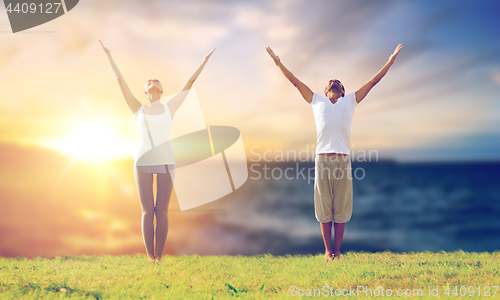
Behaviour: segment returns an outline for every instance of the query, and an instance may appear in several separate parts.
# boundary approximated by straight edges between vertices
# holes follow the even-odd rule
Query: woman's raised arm
[[[106,54],[108,58],[112,68],[116,76],[121,90],[127,104],[133,113],[137,112],[140,108],[142,104],[135,97],[130,90],[126,82],[112,58],[111,54],[109,49],[103,45],[103,43],[99,40],[103,49]]]
[[[193,74],[187,81],[181,89],[179,93],[166,104],[168,104],[171,115],[173,117],[176,111],[181,105],[185,99],[187,95],[189,89],[191,89],[195,81],[198,77],[204,68],[209,59],[215,50],[215,47],[212,51],[205,56],[202,62],[195,72]]]

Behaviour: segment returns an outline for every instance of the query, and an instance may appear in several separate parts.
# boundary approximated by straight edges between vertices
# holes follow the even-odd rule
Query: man
[[[312,92],[308,87],[294,76],[281,62],[279,58],[270,47],[265,48],[287,79],[296,87],[304,99],[312,106],[317,130],[317,142],[315,164],[314,204],[316,217],[320,224],[325,247],[325,260],[338,259],[340,255],[340,248],[346,223],[351,219],[352,211],[352,173],[349,153],[350,147],[350,133],[352,118],[356,105],[362,101],[368,93],[385,75],[393,63],[402,47],[401,43],[395,50],[383,68],[371,79],[355,92],[345,96],[345,90],[340,80],[330,80],[324,91],[325,97]],[[331,250],[332,220],[334,224],[335,249]]]

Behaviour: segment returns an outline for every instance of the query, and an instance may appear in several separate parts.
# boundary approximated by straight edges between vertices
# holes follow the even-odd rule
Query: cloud
[[[74,161],[51,151],[33,147],[24,147],[0,143],[0,196],[0,255],[9,257],[22,256],[32,257],[42,255],[50,257],[58,255],[101,254],[132,254],[138,252],[145,253],[141,235],[141,211],[132,171],[133,160],[125,160],[96,164]],[[203,253],[204,245],[211,244],[214,240],[206,237],[199,240],[192,238],[189,232],[195,232],[203,237],[204,227],[213,230],[214,220],[210,218],[210,213],[182,214],[171,213],[169,221],[176,225],[169,228],[169,238],[166,253],[170,254]],[[174,192],[169,208],[174,213],[179,207]],[[129,185],[134,185],[134,193],[122,188]],[[223,247],[217,247],[217,251],[224,253]],[[175,245],[186,245],[177,249]]]
[[[498,68],[491,70],[490,75],[492,80],[495,84],[500,85],[500,69]]]
[[[16,57],[20,50],[19,48],[14,46],[8,45],[4,45],[0,51],[0,68],[2,68],[9,63]]]
[[[403,43],[403,50],[388,74],[356,111],[353,126],[353,137],[357,143],[369,144],[370,127],[359,123],[361,119],[380,120],[393,119],[394,111],[406,115],[399,127],[414,129],[414,120],[431,105],[434,109],[429,114],[440,119],[438,123],[455,124],[459,118],[477,131],[483,130],[482,123],[468,114],[470,96],[478,96],[474,113],[480,116],[485,109],[500,114],[497,108],[486,108],[494,94],[497,70],[491,71],[490,65],[498,65],[498,42],[478,34],[491,29],[482,21],[492,16],[473,14],[473,21],[464,17],[472,8],[447,1],[434,6],[407,1],[271,1],[108,1],[89,0],[81,3],[68,14],[46,25],[57,33],[43,36],[19,36],[0,52],[0,65],[5,66],[0,78],[3,83],[0,92],[5,100],[0,103],[2,139],[40,140],[47,136],[68,134],[64,130],[73,112],[75,118],[103,111],[118,124],[130,116],[110,67],[97,41],[101,38],[111,51],[132,92],[143,102],[142,87],[146,78],[157,77],[165,84],[168,93],[176,92],[198,66],[204,54],[212,47],[218,48],[196,83],[207,124],[226,124],[238,127],[247,138],[263,146],[295,144],[303,140],[314,140],[315,130],[310,108],[272,62],[264,48],[269,45],[275,49],[285,65],[314,91],[321,91],[330,78],[339,78],[349,92],[353,92],[374,75],[383,65],[398,43]],[[393,135],[394,129],[388,122],[382,122],[377,133],[380,141],[402,141]],[[419,138],[427,135],[437,139],[443,133],[422,128],[419,132],[414,131],[416,144],[427,142]],[[89,108],[78,107],[78,98],[88,97]],[[473,29],[463,30],[464,26],[473,24]],[[58,109],[64,102],[70,109]],[[452,101],[454,110],[447,109]],[[284,141],[271,142],[278,137]]]

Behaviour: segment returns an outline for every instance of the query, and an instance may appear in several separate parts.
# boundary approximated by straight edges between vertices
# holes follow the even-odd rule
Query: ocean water
[[[453,251],[459,249],[478,252],[500,250],[500,186],[499,181],[500,163],[401,163],[386,161],[366,163],[352,163],[353,171],[357,170],[353,179],[354,198],[352,219],[347,223],[341,249],[342,253],[351,250],[372,252],[388,250],[398,252],[421,251]],[[308,179],[307,170],[314,167],[313,163],[250,164],[249,180],[234,193],[200,208],[213,212],[213,222],[203,230],[202,236],[214,242],[210,254],[245,254],[270,253],[277,255],[290,254],[316,254],[324,251],[319,224],[314,216],[313,195],[314,177]],[[288,168],[288,180],[282,173]],[[295,176],[302,168],[304,176]]]

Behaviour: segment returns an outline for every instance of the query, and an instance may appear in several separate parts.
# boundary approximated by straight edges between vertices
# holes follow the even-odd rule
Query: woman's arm
[[[193,74],[187,81],[182,88],[178,94],[167,103],[168,106],[171,114],[172,119],[176,111],[181,105],[185,99],[189,90],[191,89],[194,83],[198,77],[201,73],[209,59],[215,50],[215,47],[210,53],[205,56],[201,64],[198,68]]]
[[[394,62],[398,54],[402,47],[402,46],[403,45],[399,44],[390,57],[388,61],[381,70],[378,71],[376,75],[367,82],[359,89],[357,90],[355,94],[356,100],[358,103],[362,101],[366,96],[371,89],[385,76],[387,72]]]
[[[112,68],[117,78],[120,88],[125,99],[127,104],[132,111],[133,113],[137,112],[140,108],[142,104],[134,97],[118,68],[113,60],[109,49],[103,45],[101,41],[99,40],[108,58]]]
[[[309,103],[313,102],[312,101],[313,96],[313,92],[303,83],[298,79],[281,63],[279,58],[273,51],[270,47],[265,48],[275,62],[275,63],[280,69],[284,75],[299,91],[304,99]]]

